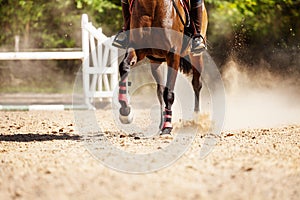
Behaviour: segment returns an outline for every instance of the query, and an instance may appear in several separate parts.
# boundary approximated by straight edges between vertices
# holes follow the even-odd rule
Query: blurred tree
[[[122,25],[122,16],[121,9],[122,11],[121,5],[121,1],[119,0],[75,0],[77,7],[77,9],[81,10],[86,13],[88,13],[92,18],[94,22],[95,20],[96,26],[102,27],[104,33],[108,35],[112,35],[114,34],[121,29]]]
[[[42,14],[43,7],[36,7],[33,5],[33,1],[27,1],[29,2],[24,1],[10,0],[12,1],[4,0],[0,0],[0,14],[1,16],[0,25],[2,29],[0,37],[0,44],[7,43],[11,43],[15,35],[23,35],[23,41],[24,46],[28,47],[29,43],[29,34],[31,27],[31,22],[39,20]]]
[[[300,19],[299,15],[300,5],[300,0],[205,0],[209,11],[209,22],[208,37],[213,55],[220,60],[224,60],[233,54],[250,62],[254,61],[262,56],[266,57],[275,49],[296,49],[298,52],[300,48]],[[122,27],[121,0],[58,0],[54,1],[34,0],[0,0],[0,25],[1,29],[0,40],[0,48],[9,46],[11,50],[14,45],[14,35],[20,35],[21,44],[21,48],[50,48],[73,47],[80,47],[80,18],[82,13],[87,13],[90,17],[96,27],[102,26],[104,34],[113,35]]]
[[[209,18],[210,22],[208,35],[211,42],[223,59],[234,53],[240,58],[249,58],[245,61],[250,62],[260,58],[260,52],[265,52],[268,54],[267,50],[274,51],[274,48],[300,49],[300,19],[299,15],[300,5],[300,0],[228,0],[206,0],[209,8]]]
[[[74,27],[72,26],[78,24],[80,17],[76,8],[76,6],[73,0],[59,0],[46,2],[42,0],[29,1],[27,0],[0,0],[0,25],[2,30],[0,36],[0,46],[6,46],[13,47],[15,34],[20,36],[21,48],[44,48],[67,47],[74,47],[76,38],[74,33],[75,29],[80,27],[80,25]]]

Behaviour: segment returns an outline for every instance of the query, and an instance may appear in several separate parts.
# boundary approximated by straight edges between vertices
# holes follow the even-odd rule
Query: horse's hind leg
[[[128,84],[129,86],[128,79],[128,75],[130,71],[131,66],[137,63],[137,58],[134,50],[132,50],[125,54],[125,56],[119,66],[119,71],[121,79],[119,83],[119,95],[118,97],[121,107],[119,111],[120,115],[119,117],[121,122],[125,124],[131,123],[133,119],[133,112],[132,112],[128,96]]]
[[[193,75],[192,84],[195,96],[195,101],[194,110],[196,113],[200,111],[200,91],[202,87],[201,75],[203,67],[203,60],[202,55],[198,56],[191,56],[191,59],[193,67]]]
[[[161,119],[159,127],[161,130],[163,123],[163,112],[162,114],[163,106],[163,98],[164,84],[164,80],[162,68],[160,67],[161,65],[161,63],[158,63],[151,61],[151,71],[154,78],[157,84],[157,96],[160,104],[161,118]]]
[[[171,132],[173,127],[171,122],[172,118],[172,106],[174,102],[175,98],[174,91],[175,84],[177,76],[178,69],[180,61],[180,56],[178,55],[173,54],[169,54],[167,60],[168,67],[168,71],[166,87],[164,88],[163,97],[165,103],[164,120],[161,135],[168,134],[172,133]]]

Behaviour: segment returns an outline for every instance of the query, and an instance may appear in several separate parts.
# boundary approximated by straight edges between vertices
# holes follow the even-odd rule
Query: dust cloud
[[[233,61],[229,61],[224,68],[222,75],[226,90],[226,117],[224,126],[224,130],[231,130],[253,128],[267,128],[295,124],[300,122],[300,96],[299,77],[293,77],[283,78],[281,74],[276,75],[268,70],[268,63],[261,62],[261,66],[251,69],[239,65]]]

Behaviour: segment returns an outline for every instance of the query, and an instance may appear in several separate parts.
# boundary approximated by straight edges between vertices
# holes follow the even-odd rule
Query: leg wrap
[[[167,109],[165,109],[164,114],[164,121],[162,129],[163,127],[163,129],[166,128],[172,128],[172,122],[171,124],[172,116],[172,111]]]
[[[126,81],[128,80],[126,79],[125,79],[119,82],[119,94],[118,99],[122,107],[128,107],[129,105],[128,94],[127,87],[131,85],[131,83]]]
[[[172,92],[166,87],[164,90],[163,96],[166,107],[166,109],[172,110],[171,109],[171,107],[174,102],[175,96],[174,98],[174,93]]]
[[[163,96],[165,104],[166,105],[164,113],[163,112],[164,118],[163,129],[167,128],[172,129],[172,125],[171,121],[172,117],[172,113],[171,109],[172,105],[174,102],[175,96],[174,98],[174,93],[171,91],[166,87],[164,90]]]

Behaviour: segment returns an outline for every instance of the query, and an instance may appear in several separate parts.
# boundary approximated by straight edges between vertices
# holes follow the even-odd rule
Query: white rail
[[[118,49],[112,46],[111,45],[111,39],[103,34],[101,29],[96,29],[88,19],[87,15],[83,13],[81,22],[82,34],[82,51],[69,51],[47,52],[4,52],[0,53],[0,60],[54,60],[77,59],[82,60],[83,88],[85,100],[85,104],[90,108],[93,108],[92,103],[95,98],[111,98],[114,90],[118,83]]]
[[[56,60],[75,59],[83,59],[84,55],[82,51],[76,51],[74,52],[6,52],[0,53],[0,60]]]

